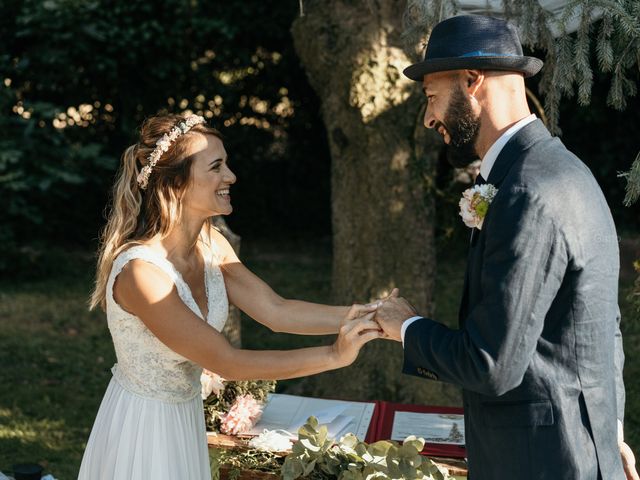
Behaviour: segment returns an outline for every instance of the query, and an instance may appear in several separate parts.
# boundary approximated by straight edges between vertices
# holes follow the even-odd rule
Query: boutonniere
[[[481,229],[485,217],[488,211],[489,206],[492,202],[498,190],[491,184],[476,185],[464,191],[461,199],[459,203],[460,209],[460,215],[467,227]]]

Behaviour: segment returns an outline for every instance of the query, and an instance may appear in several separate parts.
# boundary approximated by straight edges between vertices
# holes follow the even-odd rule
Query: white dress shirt
[[[480,169],[480,173],[486,181],[498,156],[508,141],[522,128],[537,119],[536,114],[532,114],[517,122],[504,132],[491,146],[487,151],[482,160]],[[404,321],[401,327],[401,340],[404,347],[404,339],[406,331],[410,324],[419,319],[424,318],[419,316],[414,316]]]

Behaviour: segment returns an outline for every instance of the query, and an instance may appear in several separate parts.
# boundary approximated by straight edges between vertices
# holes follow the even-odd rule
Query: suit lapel
[[[540,140],[552,137],[541,120],[537,119],[519,130],[505,145],[499,154],[490,172],[486,183],[491,184],[498,188],[515,162],[521,160],[525,151]],[[482,246],[479,241],[481,231],[475,229],[472,231],[465,276],[462,298],[459,311],[459,325],[462,326],[471,309],[470,300],[470,289],[476,275],[473,266],[476,262],[478,255],[482,255]]]

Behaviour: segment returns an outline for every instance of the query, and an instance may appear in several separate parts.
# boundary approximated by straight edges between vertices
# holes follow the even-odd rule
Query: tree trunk
[[[401,47],[401,21],[406,2],[395,0],[304,0],[304,14],[294,22],[292,29],[296,49],[313,87],[321,99],[323,119],[328,133],[332,163],[333,289],[335,300],[343,304],[366,302],[385,295],[396,285],[421,314],[430,315],[435,274],[434,217],[434,200],[431,190],[438,149],[435,137],[422,126],[424,103],[420,86],[402,76],[402,69],[414,61]],[[402,347],[396,342],[378,341],[366,346],[355,366],[317,377],[305,384],[313,393],[363,399],[386,399],[400,401],[450,401],[440,398],[443,386],[401,375]]]
[[[230,305],[227,321],[222,332],[233,346],[237,348],[241,348],[241,319],[240,310],[233,305]],[[231,231],[222,216],[214,217],[213,223],[230,243],[237,255],[240,253],[241,237]]]

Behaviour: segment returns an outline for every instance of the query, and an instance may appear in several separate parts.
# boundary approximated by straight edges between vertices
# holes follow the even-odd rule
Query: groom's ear
[[[480,88],[484,81],[485,76],[483,71],[479,70],[463,70],[462,74],[463,78],[463,83],[468,95],[474,97],[475,97],[477,92]]]

